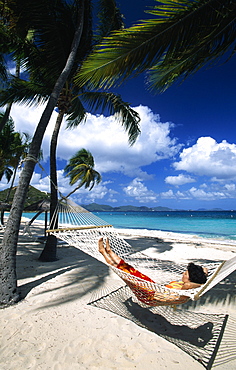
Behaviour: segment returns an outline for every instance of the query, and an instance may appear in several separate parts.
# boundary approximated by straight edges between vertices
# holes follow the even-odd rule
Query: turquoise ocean
[[[117,228],[121,228],[159,230],[187,234],[192,234],[207,238],[236,240],[236,211],[174,211],[168,212],[160,211],[162,212],[151,211],[149,212],[94,212],[95,215],[103,219],[103,220]],[[31,219],[34,215],[34,213],[23,213],[23,216]],[[40,214],[39,220],[44,220],[44,215]]]

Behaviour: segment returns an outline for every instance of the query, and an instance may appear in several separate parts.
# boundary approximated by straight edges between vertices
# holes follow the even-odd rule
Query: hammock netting
[[[179,309],[174,310],[169,307],[148,307],[141,303],[135,302],[135,300],[131,295],[130,290],[127,286],[123,286],[108,294],[90,302],[89,304],[95,307],[106,310],[131,321],[137,325],[148,330],[175,345],[192,357],[207,369],[211,369],[212,365],[216,363],[216,356],[222,340],[223,334],[227,336],[227,356],[231,357],[229,349],[230,343],[234,342],[233,337],[229,338],[229,335],[225,334],[225,329],[228,319],[228,315],[207,313],[202,313]],[[219,358],[223,355],[219,353]],[[232,329],[235,329],[235,323],[234,325]]]
[[[189,299],[196,300],[215,285],[236,269],[236,257],[227,261],[220,263],[208,263],[202,267],[207,267],[208,271],[208,279],[206,283],[198,288],[187,290],[178,290],[165,287],[170,281],[181,280],[183,272],[186,270],[186,265],[176,263],[171,261],[167,261],[150,257],[141,252],[136,252],[124,238],[118,232],[112,225],[108,225],[104,220],[67,199],[62,199],[59,203],[49,228],[47,232],[52,234],[69,245],[77,248],[106,264],[105,260],[98,250],[98,241],[100,237],[108,238],[112,249],[116,254],[142,273],[150,277],[155,283],[149,282],[140,278],[108,265],[126,284],[137,298],[141,302],[149,306],[161,306],[181,304],[187,302]]]

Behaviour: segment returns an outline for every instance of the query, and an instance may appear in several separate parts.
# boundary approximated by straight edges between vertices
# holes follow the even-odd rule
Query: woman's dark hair
[[[187,268],[188,270],[189,276],[189,280],[194,283],[203,284],[207,281],[207,276],[204,271],[202,267],[191,262],[192,263],[189,263]]]

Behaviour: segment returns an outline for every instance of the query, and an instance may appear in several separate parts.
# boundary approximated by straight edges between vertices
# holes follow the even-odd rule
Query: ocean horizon
[[[196,235],[204,238],[236,240],[236,211],[154,211],[147,211],[136,212],[138,211],[120,212],[115,211],[107,212],[103,211],[101,212],[94,212],[94,214],[102,219],[116,228],[158,230],[169,232],[188,234]],[[22,216],[30,219],[37,213],[30,212],[28,213],[23,213]],[[44,214],[41,214],[36,220],[45,220]]]

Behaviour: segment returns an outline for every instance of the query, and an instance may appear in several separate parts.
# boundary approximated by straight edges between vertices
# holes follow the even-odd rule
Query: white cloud
[[[168,184],[176,186],[178,186],[189,183],[195,182],[196,180],[191,177],[187,175],[181,174],[177,175],[179,176],[168,176],[165,178],[165,182]]]
[[[208,200],[222,199],[226,198],[226,196],[224,192],[217,192],[205,191],[202,189],[198,189],[194,187],[192,187],[189,191],[189,192],[192,196],[192,198],[201,199],[201,200],[205,200],[210,201]]]
[[[137,178],[135,178],[128,186],[123,189],[126,195],[127,195],[130,197],[132,197],[139,201],[141,203],[157,202],[157,196],[153,191],[149,190],[148,189],[143,183],[141,179]]]
[[[44,109],[43,105],[36,107],[32,106],[30,107],[23,105],[14,104],[11,110],[11,116],[13,120],[15,125],[15,129],[20,132],[24,132],[28,133],[32,137],[36,128],[38,124]],[[54,126],[56,121],[57,114],[55,110],[52,115],[45,133],[42,145],[44,160],[46,161],[49,155],[50,142],[50,138],[52,134]]]
[[[120,172],[128,176],[135,177],[146,178],[151,177],[140,168],[165,158],[170,158],[177,154],[181,146],[177,144],[177,140],[170,137],[170,132],[174,124],[167,122],[161,124],[159,115],[155,115],[148,107],[140,106],[135,108],[140,115],[141,119],[140,125],[141,129],[141,134],[133,146],[129,146],[128,141],[128,136],[121,125],[115,121],[114,117],[97,116],[89,114],[86,123],[73,130],[66,130],[64,121],[59,137],[57,153],[58,158],[67,160],[77,151],[83,147],[91,151],[95,159],[95,164],[96,168],[100,173],[111,172]],[[14,105],[11,114],[17,130],[27,132],[33,134],[35,128],[41,116],[43,109],[43,105],[37,108]],[[50,139],[56,118],[58,113],[54,112],[47,129],[45,135],[43,142],[43,146],[44,161],[49,155],[49,151]]]
[[[209,137],[202,137],[198,139],[196,144],[191,147],[184,149],[180,155],[180,162],[175,162],[174,166],[176,170],[184,170],[190,173],[197,174],[195,175],[214,177],[217,179],[232,179],[236,177],[236,144],[230,144],[224,140],[220,143],[217,143],[213,138]]]
[[[160,193],[160,198],[164,199],[168,199],[185,200],[183,199],[194,200],[192,199],[198,200],[211,201],[216,200],[227,199],[231,198],[232,199],[236,198],[236,188],[235,184],[217,185],[206,186],[206,184],[202,184],[199,188],[195,187],[191,187],[191,188],[185,191],[181,192],[179,191],[175,192],[172,190],[165,192]]]
[[[226,184],[225,186],[226,190],[231,192],[235,192],[236,188],[236,185],[234,184]]]
[[[164,192],[160,193],[161,198],[166,199],[172,199],[176,198],[176,197],[173,191],[171,190],[166,191],[168,192]]]

